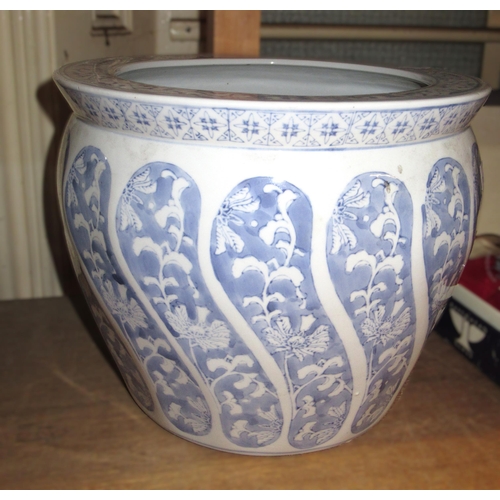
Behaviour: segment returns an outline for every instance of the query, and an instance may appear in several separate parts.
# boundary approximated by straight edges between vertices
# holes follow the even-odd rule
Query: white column
[[[54,128],[37,99],[37,89],[49,80],[56,65],[54,11],[0,11],[0,230],[0,299],[32,298],[58,296],[62,294],[56,274],[45,231],[43,199],[43,185],[46,158]]]

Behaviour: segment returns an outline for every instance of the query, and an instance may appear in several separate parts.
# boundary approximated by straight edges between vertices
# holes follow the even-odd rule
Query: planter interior
[[[320,63],[298,64],[288,61],[271,61],[264,63],[257,61],[242,63],[235,61],[216,64],[209,64],[202,60],[193,64],[185,65],[174,62],[170,64],[161,63],[153,65],[138,64],[126,66],[116,75],[123,79],[156,86],[206,91],[293,96],[334,96],[380,94],[417,89],[425,85],[425,78],[418,74],[397,70],[384,70],[367,67],[360,69],[337,67]]]

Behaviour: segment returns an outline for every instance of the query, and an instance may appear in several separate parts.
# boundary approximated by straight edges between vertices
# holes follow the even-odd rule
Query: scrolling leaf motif
[[[193,179],[175,165],[158,162],[143,166],[133,175],[123,193],[118,207],[117,224],[122,252],[134,277],[173,336],[194,365],[210,393],[218,410],[223,432],[230,441],[240,446],[255,448],[271,444],[280,436],[282,425],[281,409],[275,389],[253,353],[238,335],[219,309],[205,284],[198,258],[197,239],[201,200],[199,191]]]
[[[456,161],[451,158],[444,158],[435,163],[428,180],[425,203],[422,207],[424,222],[423,242],[426,273],[429,292],[429,325],[428,332],[430,333],[438,321],[459,279],[466,261],[470,235],[470,215],[471,207],[468,182],[463,167]],[[479,203],[479,193],[482,189],[476,184],[475,203]],[[477,163],[474,168],[477,172],[480,168]],[[478,157],[474,157],[476,162]]]
[[[318,299],[314,286],[310,269],[312,212],[310,202],[302,192],[287,182],[278,182],[266,177],[258,177],[241,182],[225,199],[213,224],[211,252],[216,275],[231,300],[274,358],[283,375],[289,392],[291,416],[288,432],[288,441],[294,448],[309,449],[325,444],[337,434],[349,411],[352,394],[352,376],[344,347]]]
[[[367,378],[359,409],[352,424],[352,432],[359,433],[373,424],[391,404],[407,370],[414,343],[415,331],[415,308],[412,288],[411,265],[412,203],[404,184],[391,176],[380,173],[367,173],[359,176],[350,183],[339,199],[333,213],[328,230],[328,262],[332,281],[358,335],[367,359]]]
[[[475,236],[476,230],[477,218],[481,204],[484,185],[483,167],[477,143],[472,144],[472,161],[473,183],[474,218],[473,216],[474,228],[471,233]]]
[[[211,430],[211,416],[202,392],[192,380],[187,369],[180,360],[154,321],[143,308],[117,264],[109,237],[107,219],[111,181],[110,167],[104,155],[98,148],[87,146],[78,153],[68,173],[65,188],[66,215],[71,236],[94,286],[106,305],[108,314],[114,319],[135,353],[137,362],[141,363],[156,389],[156,395],[166,418],[179,430],[192,435],[205,435]],[[90,300],[91,309],[104,337],[114,356],[118,355],[118,365],[123,372],[125,380],[135,379],[132,369],[133,363],[131,356],[125,364],[123,354],[127,351],[117,348],[125,346],[120,334],[110,325],[96,300]],[[136,383],[128,386],[139,402],[152,401],[144,408],[153,411],[152,400],[134,390]],[[88,298],[93,295],[89,287],[82,287]]]

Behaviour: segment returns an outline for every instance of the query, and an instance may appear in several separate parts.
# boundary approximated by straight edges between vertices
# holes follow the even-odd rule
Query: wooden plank
[[[215,10],[207,12],[207,51],[217,57],[258,57],[260,52],[260,30],[261,12],[257,10],[250,11],[248,10],[230,11],[220,10]]]
[[[0,461],[0,489],[371,489],[500,489],[498,466],[500,462],[500,389],[443,339],[432,333],[401,396],[381,422],[365,434],[342,446],[319,452],[283,457],[252,457],[219,452],[187,442],[160,428],[135,405],[116,371],[85,305],[65,298],[0,302]]]
[[[500,28],[500,10],[491,10],[489,11],[488,12],[488,17],[487,26],[490,28]]]
[[[483,52],[483,56],[481,78],[492,86],[493,89],[500,89],[500,40],[495,43],[486,43]],[[487,23],[488,28],[500,28],[500,11],[489,11]]]
[[[419,41],[466,42],[500,42],[500,29],[473,29],[451,28],[431,28],[397,27],[357,26],[332,26],[310,25],[265,25],[261,25],[261,39],[306,39],[351,40]]]

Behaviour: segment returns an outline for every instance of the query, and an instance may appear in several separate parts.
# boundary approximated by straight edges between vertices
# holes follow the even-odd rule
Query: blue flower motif
[[[126,230],[130,225],[134,227],[136,231],[140,231],[142,229],[143,223],[132,206],[132,202],[142,205],[143,203],[141,198],[135,193],[138,191],[147,194],[155,193],[157,188],[157,183],[150,178],[150,169],[148,168],[132,177],[128,182],[123,192],[119,210],[120,224],[120,230]]]
[[[345,223],[346,218],[354,221],[358,219],[354,213],[348,210],[348,208],[363,208],[368,206],[370,199],[370,195],[362,189],[360,181],[358,179],[354,184],[339,200],[336,207],[333,211],[332,218],[332,243],[331,254],[337,254],[343,246],[347,245],[350,250],[354,249],[357,243],[357,238],[354,233]]]
[[[291,327],[289,317],[284,317],[279,317],[275,322],[275,328],[267,328],[265,331],[266,339],[275,352],[286,352],[294,355],[303,361],[305,356],[326,351],[329,343],[328,325],[321,325],[313,332],[309,334],[304,330],[294,331]]]
[[[254,212],[259,208],[260,202],[259,198],[253,198],[248,187],[244,187],[228,198],[223,203],[216,218],[216,249],[215,254],[218,255],[225,252],[227,245],[239,254],[243,249],[244,243],[240,236],[233,231],[229,226],[230,222],[239,226],[244,225],[243,220],[234,212],[250,213]]]
[[[180,338],[185,338],[189,340],[190,345],[200,347],[205,353],[212,349],[224,349],[229,346],[230,336],[230,332],[226,324],[222,321],[216,320],[211,323],[206,322],[206,317],[209,312],[207,309],[198,307],[198,321],[189,319],[185,305],[181,304],[172,311],[166,311],[165,315],[172,328],[178,333]]]

